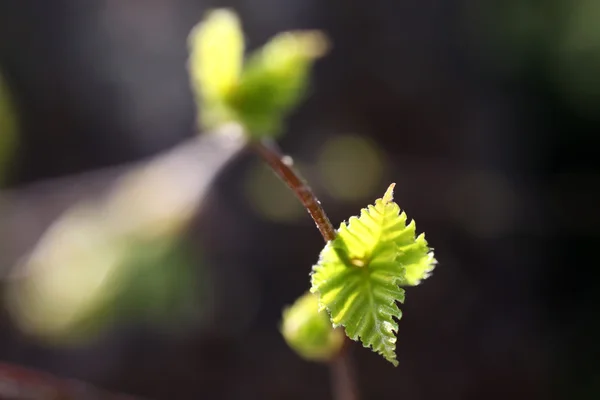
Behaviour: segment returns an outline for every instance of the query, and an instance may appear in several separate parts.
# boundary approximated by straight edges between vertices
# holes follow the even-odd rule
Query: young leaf
[[[291,31],[278,34],[263,46],[252,53],[244,64],[244,37],[240,22],[236,14],[227,8],[209,11],[205,17],[191,32],[188,39],[190,54],[188,65],[193,91],[201,117],[200,124],[202,128],[213,129],[220,125],[232,122],[240,124],[253,139],[276,136],[281,131],[283,120],[289,111],[301,101],[308,85],[308,75],[315,60],[325,54],[328,44],[324,34],[317,31]]]
[[[255,137],[272,136],[280,133],[283,119],[304,97],[308,84],[308,75],[316,59],[324,55],[328,45],[325,37],[320,31],[290,31],[276,35],[262,47],[251,54],[243,70],[238,88],[230,93],[229,103],[236,111],[240,120],[250,134]]]
[[[209,11],[201,22],[193,28],[188,39],[190,54],[188,65],[193,91],[202,114],[201,124],[206,128],[213,128],[221,124],[233,121],[236,119],[232,111],[226,103],[226,99],[230,92],[235,89],[242,71],[245,45],[241,24],[236,14],[228,9],[218,9]]]
[[[335,239],[327,244],[321,253],[318,264],[313,267],[311,292],[319,294],[320,307],[328,310],[334,326],[344,326],[347,334],[352,340],[360,340],[365,347],[370,347],[397,367],[398,362],[395,355],[397,323],[402,314],[396,302],[404,302],[404,290],[398,286],[416,284],[430,272],[434,264],[434,259],[423,236],[415,239],[415,226],[414,221],[406,226],[406,213],[401,213],[398,205],[392,201],[394,184],[392,184],[381,199],[361,211],[360,217],[350,217],[348,224],[342,223]]]

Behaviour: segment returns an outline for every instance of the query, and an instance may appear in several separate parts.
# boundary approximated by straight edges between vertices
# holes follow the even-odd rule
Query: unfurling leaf
[[[404,290],[398,286],[417,284],[422,279],[426,278],[435,265],[435,260],[423,236],[415,237],[415,222],[406,224],[407,219],[406,215],[393,200],[393,183],[381,199],[361,211],[360,217],[350,217],[348,224],[342,223],[334,240],[328,243],[321,252],[318,264],[313,267],[311,292],[318,294],[320,307],[328,310],[333,326],[344,326],[348,337],[354,340],[360,340],[365,347],[370,347],[396,366],[398,364],[395,353],[396,343],[397,321],[402,314],[396,302],[404,302]]]
[[[315,60],[325,53],[328,45],[325,36],[319,31],[291,31],[278,34],[262,47],[251,54],[242,73],[239,88],[231,93],[229,101],[238,114],[241,121],[251,135],[256,137],[280,133],[283,119],[304,97],[308,84],[308,74]]]
[[[237,16],[233,11],[226,9],[217,9],[208,12],[202,22],[195,26],[188,37],[188,44],[190,51],[188,66],[193,91],[197,102],[201,117],[201,125],[205,128],[211,129],[221,124],[234,121],[235,115],[226,103],[227,97],[236,86],[240,77],[243,66],[244,50],[244,37],[240,22]]]
[[[252,53],[244,64],[244,35],[239,19],[233,11],[226,9],[218,9],[208,12],[203,20],[191,32],[188,39],[190,54],[188,65],[193,91],[201,117],[200,126],[205,129],[213,129],[221,125],[234,122],[242,126],[248,135],[255,139],[274,136],[281,131],[283,119],[302,99],[308,85],[308,74],[315,60],[326,53],[328,44],[324,35],[317,31],[293,31],[280,33],[263,46]]]

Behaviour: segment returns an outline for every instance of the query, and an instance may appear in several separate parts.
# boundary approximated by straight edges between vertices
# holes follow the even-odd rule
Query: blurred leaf
[[[335,239],[327,244],[321,253],[318,264],[313,267],[311,292],[318,294],[321,307],[328,310],[334,327],[344,325],[347,335],[353,340],[360,340],[365,347],[370,347],[397,367],[398,363],[395,356],[397,321],[402,315],[396,303],[404,301],[404,291],[398,285],[414,285],[428,276],[436,263],[428,247],[423,235],[415,238],[415,221],[406,226],[406,213],[401,213],[398,205],[392,201],[394,184],[392,184],[381,199],[361,211],[360,217],[350,217],[348,224],[342,223]]]
[[[68,344],[92,339],[113,324],[125,321],[159,324],[170,329],[177,324],[197,323],[208,302],[203,301],[211,286],[202,264],[197,262],[196,245],[192,248],[181,238],[205,198],[211,185],[227,163],[246,145],[246,139],[238,130],[224,127],[220,134],[199,136],[140,165],[125,169],[103,195],[74,205],[53,222],[27,257],[15,268],[7,285],[7,304],[16,322],[25,332],[51,342]]]
[[[235,122],[243,126],[248,134],[254,138],[267,136],[271,137],[281,132],[283,118],[303,99],[308,82],[308,73],[315,60],[325,53],[327,45],[324,35],[316,31],[301,31],[280,33],[251,55],[247,63],[243,66],[244,39],[239,20],[233,10],[219,9],[208,12],[205,17],[192,31],[188,40],[190,49],[189,72],[201,119],[200,124],[202,128],[211,129],[223,124]]]
[[[209,289],[206,268],[200,268],[197,251],[192,252],[188,243],[183,240],[178,239],[174,241],[152,242],[132,244],[126,264],[128,272],[123,285],[127,290],[121,291],[115,300],[114,305],[120,312],[121,318],[140,320],[162,325],[180,320],[196,320],[203,315],[202,301]]]
[[[23,279],[11,282],[7,292],[9,309],[20,327],[27,333],[46,338],[71,340],[82,333],[74,327],[90,314],[97,314],[97,310],[113,298],[118,287],[121,261],[126,250],[125,242],[114,236],[100,223],[100,216],[92,206],[81,206],[73,209],[50,227],[30,257],[24,261],[23,271],[27,274]],[[88,327],[91,332],[96,327]]]
[[[229,103],[236,111],[241,122],[252,137],[272,136],[281,132],[283,119],[304,97],[308,84],[308,74],[315,60],[323,55],[327,48],[327,42],[324,35],[316,31],[295,31],[278,34],[266,44],[251,55],[242,73],[239,87],[230,93]]]
[[[92,339],[112,324],[127,321],[160,324],[172,328],[174,324],[195,323],[202,317],[203,297],[210,288],[210,277],[201,273],[207,270],[197,263],[195,255],[181,237],[205,198],[212,183],[222,169],[246,144],[245,137],[236,129],[232,130],[228,127],[221,134],[200,136],[145,163],[125,170],[102,196],[73,205],[49,227],[28,256],[14,270],[6,291],[7,305],[16,322],[25,332],[51,342],[68,344]]]
[[[193,89],[198,105],[202,126],[207,129],[212,129],[221,124],[234,121],[235,117],[225,102],[228,95],[237,85],[242,69],[244,50],[244,38],[238,17],[233,11],[226,9],[216,9],[208,12],[204,18],[191,32],[188,39],[188,43],[190,50],[189,69]]]
[[[148,322],[164,325],[183,320],[197,319],[202,314],[197,272],[182,242],[176,237],[160,237],[150,240],[142,236],[121,233],[112,229],[101,211],[91,206],[80,206],[71,210],[54,224],[25,263],[26,276],[10,284],[7,291],[9,308],[19,326],[26,332],[47,341],[59,344],[74,344],[92,339],[112,325],[122,322]]]

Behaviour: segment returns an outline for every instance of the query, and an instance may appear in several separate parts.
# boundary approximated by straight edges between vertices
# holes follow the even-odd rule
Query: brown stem
[[[262,158],[293,192],[307,210],[318,228],[326,243],[336,238],[336,232],[334,228],[316,196],[302,177],[299,172],[294,169],[292,159],[288,156],[283,155],[274,142],[264,140],[254,144],[255,149]],[[354,366],[348,351],[350,340],[346,337],[344,346],[340,352],[329,364],[333,387],[334,400],[358,400],[358,390],[355,382]]]
[[[336,235],[335,230],[317,198],[298,172],[293,167],[293,162],[291,158],[282,154],[273,142],[264,141],[255,144],[255,148],[258,153],[269,165],[273,170],[288,186],[294,193],[301,202],[311,216],[325,241],[328,242],[334,239]]]
[[[334,400],[359,400],[358,390],[356,384],[355,369],[352,360],[348,351],[348,346],[350,341],[346,338],[346,342],[340,354],[329,363],[330,370],[333,387]]]

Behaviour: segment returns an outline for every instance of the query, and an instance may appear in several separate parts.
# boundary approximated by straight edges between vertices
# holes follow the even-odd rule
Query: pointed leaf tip
[[[389,203],[393,201],[393,192],[396,184],[392,182],[386,191],[382,199],[385,204]]]

